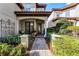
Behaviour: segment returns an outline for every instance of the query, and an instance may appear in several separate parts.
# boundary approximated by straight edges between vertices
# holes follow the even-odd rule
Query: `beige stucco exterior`
[[[21,9],[16,5],[18,4],[12,3],[0,3],[0,20],[2,21],[2,25],[0,21],[0,37],[3,37],[11,34],[15,34],[16,32],[15,33],[17,24],[16,21],[16,15],[13,13],[16,11],[21,11]],[[10,25],[8,25],[8,19],[10,21]],[[12,30],[11,26],[12,27],[14,28]],[[9,26],[10,28],[8,28]],[[13,24],[14,24],[14,25],[13,26]],[[2,27],[2,28],[1,29],[1,27]]]

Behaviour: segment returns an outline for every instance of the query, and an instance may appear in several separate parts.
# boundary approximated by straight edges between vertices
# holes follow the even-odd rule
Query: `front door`
[[[29,21],[25,22],[25,30],[26,34],[31,34],[34,30],[34,22],[32,21]]]

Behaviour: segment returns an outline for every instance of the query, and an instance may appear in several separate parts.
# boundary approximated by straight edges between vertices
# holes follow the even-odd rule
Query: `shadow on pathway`
[[[42,37],[36,37],[34,43],[30,52],[30,56],[52,56],[52,55],[49,49],[48,48],[48,47],[44,38]]]

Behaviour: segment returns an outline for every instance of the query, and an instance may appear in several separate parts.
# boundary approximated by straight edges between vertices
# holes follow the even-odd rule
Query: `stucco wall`
[[[56,22],[54,22],[50,21],[48,24],[48,28],[56,26]]]
[[[78,20],[76,26],[79,26],[79,22]]]
[[[79,17],[79,5],[77,5],[75,11],[74,15],[77,17]]]
[[[4,37],[5,35],[9,35],[10,34],[5,32],[8,32],[9,30],[5,28],[5,24],[7,28],[7,25],[8,27],[7,22],[9,19],[11,24],[16,22],[16,17],[14,13],[16,11],[20,11],[21,10],[16,4],[12,3],[0,3],[0,20],[6,21],[5,22],[4,24],[3,22],[3,26],[2,24],[3,28],[1,32],[1,22],[0,25],[0,38],[1,36]],[[13,25],[15,29],[16,27],[15,28],[16,25],[17,24]],[[14,28],[14,32],[15,34],[15,30]],[[2,32],[2,36],[1,34]],[[11,28],[11,25],[10,26]],[[11,29],[10,28],[10,30],[11,30]]]
[[[74,7],[66,10],[63,12],[62,13],[60,16],[65,17],[79,17],[79,5],[78,5]],[[66,15],[66,12],[67,14],[69,10],[69,16]]]
[[[0,2],[0,14],[3,15],[7,16],[7,17],[15,19],[16,18],[14,12],[16,11],[20,11],[20,9],[16,4],[10,3],[3,3],[1,4]]]

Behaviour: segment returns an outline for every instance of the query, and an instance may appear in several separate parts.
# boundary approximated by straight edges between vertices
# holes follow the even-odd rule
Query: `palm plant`
[[[6,56],[7,54],[8,56],[11,50],[11,46],[6,44],[1,44],[0,47],[0,54],[1,56],[5,55]]]
[[[26,55],[26,47],[25,47],[22,45],[18,45],[17,47],[13,48],[11,52],[10,53],[11,56],[21,56]]]

